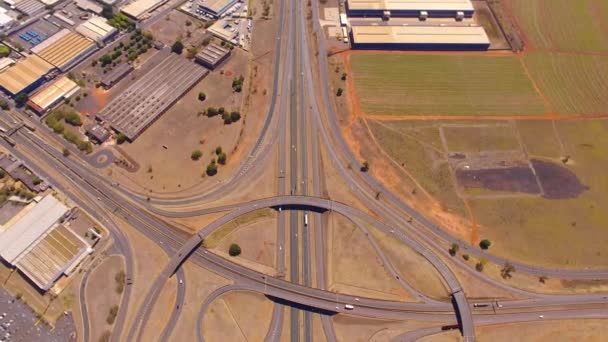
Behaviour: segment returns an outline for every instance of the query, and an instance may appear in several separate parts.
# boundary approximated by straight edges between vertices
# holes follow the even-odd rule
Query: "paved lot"
[[[28,306],[21,301],[17,300],[4,289],[0,289],[0,341],[36,341],[55,342],[76,341],[76,329],[71,315],[67,315],[63,316],[57,321],[55,329],[44,323],[41,323],[35,326],[37,320],[36,316]]]

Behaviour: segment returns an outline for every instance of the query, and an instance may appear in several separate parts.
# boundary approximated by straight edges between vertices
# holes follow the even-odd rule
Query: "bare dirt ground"
[[[174,43],[177,38],[181,38],[182,43],[186,46],[193,45],[197,46],[201,44],[205,35],[204,24],[201,20],[197,19],[178,10],[174,10],[162,19],[155,23],[150,29],[156,40],[157,40],[168,46]]]
[[[337,315],[332,318],[337,340],[342,341],[364,342],[371,341],[390,341],[395,337],[405,332],[437,325],[437,322],[411,321],[397,321],[373,319],[344,315]]]
[[[112,306],[119,305],[122,295],[117,289],[116,274],[124,270],[124,262],[122,256],[111,256],[106,259],[94,269],[88,279],[85,289],[86,297],[86,306],[90,323],[90,339],[97,342],[105,332],[112,330],[114,324],[108,324],[106,320]]]
[[[445,287],[439,274],[429,262],[413,250],[396,239],[381,232],[374,229],[370,229],[370,233],[375,237],[377,242],[385,253],[392,264],[397,270],[403,279],[416,289],[430,297],[442,300],[449,299],[449,292]]]
[[[328,289],[336,292],[390,300],[412,301],[412,295],[406,292],[401,286],[387,271],[363,232],[345,218],[337,215],[331,215],[327,231],[327,259]]]
[[[231,283],[231,281],[197,265],[190,261],[186,261],[182,267],[185,272],[186,291],[184,304],[182,310],[170,339],[174,341],[193,341],[196,333],[198,316],[201,306],[205,299],[211,292],[220,287]],[[207,327],[206,330],[212,330],[214,327]]]
[[[262,295],[256,293],[244,292],[230,292],[215,300],[210,306],[208,311],[205,315],[203,322],[204,340],[213,341],[227,340],[232,341],[259,341],[263,340],[272,316],[272,302]],[[213,327],[211,330],[205,327]]]

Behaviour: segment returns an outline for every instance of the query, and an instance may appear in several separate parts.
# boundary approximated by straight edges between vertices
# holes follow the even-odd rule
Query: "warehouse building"
[[[9,12],[4,8],[0,7],[0,29],[4,29],[9,27],[9,26],[15,22],[15,18],[11,17],[7,12]]]
[[[195,56],[195,60],[204,66],[212,70],[214,69],[229,57],[231,53],[230,49],[222,47],[216,44],[210,43],[212,44],[207,45],[204,49]]]
[[[207,14],[212,17],[217,19],[224,15],[229,9],[239,2],[239,0],[197,0],[196,3],[197,8],[203,13]]]
[[[109,89],[117,83],[132,71],[134,70],[132,64],[126,63],[122,63],[103,76],[100,83],[105,89]]]
[[[62,76],[31,97],[28,102],[28,106],[34,110],[37,114],[42,115],[64,100],[69,98],[78,92],[80,88],[76,83],[65,76]]]
[[[397,17],[461,17],[471,18],[474,13],[474,8],[470,0],[369,0],[347,0],[346,5],[347,12],[349,16],[360,17],[381,17],[388,18],[392,16]]]
[[[121,8],[121,12],[132,19],[138,21],[144,20],[147,14],[153,11],[157,8],[161,6],[169,0],[136,0]]]
[[[69,31],[68,29],[63,29],[54,35],[38,45],[32,48],[31,52],[37,55],[53,65],[63,72],[68,70],[81,61],[97,49],[97,47],[91,39],[85,37],[78,33]]]
[[[365,26],[353,26],[351,31],[352,47],[355,49],[367,49],[380,50],[384,49],[401,50],[487,50],[490,45],[489,39],[483,27],[477,26],[397,26],[379,25],[373,26],[367,25]]]
[[[169,53],[167,57],[113,100],[96,115],[98,119],[108,122],[113,129],[124,134],[131,142],[136,138],[157,119],[186,92],[208,73],[206,69],[176,54]]]
[[[0,58],[0,72],[1,72],[9,68],[10,67],[15,64],[15,60],[11,58],[7,57],[3,57],[5,58]]]
[[[41,12],[44,10],[45,6],[43,3],[37,0],[23,0],[19,2],[15,5],[15,9],[23,14],[28,16],[32,16]]]
[[[238,34],[237,26],[231,22],[224,19],[219,19],[212,25],[206,30],[214,36],[225,41],[229,42],[233,44],[237,44],[237,40]]]
[[[69,210],[66,206],[51,195],[47,195],[41,201],[31,203],[1,227],[0,238],[0,255],[5,261],[18,269],[42,290],[47,291],[60,276],[70,274],[81,261],[92,251],[89,245],[64,225],[60,222],[68,215]]]
[[[45,82],[48,74],[54,69],[54,66],[36,55],[32,55],[20,60],[12,66],[0,73],[0,87],[11,96],[13,96],[21,92],[28,93],[34,90]]]
[[[98,15],[102,15],[101,14],[103,10],[102,6],[99,5],[91,1],[87,0],[76,0],[75,3],[77,7],[78,8],[84,11],[87,11]]]
[[[108,24],[105,18],[97,16],[93,16],[93,17],[81,24],[76,28],[76,32],[77,32],[86,37],[91,39],[99,44],[103,44],[115,37],[118,33],[117,29]]]

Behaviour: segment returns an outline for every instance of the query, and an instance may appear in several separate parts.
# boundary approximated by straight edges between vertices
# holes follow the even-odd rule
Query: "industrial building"
[[[99,5],[91,1],[87,0],[76,0],[75,3],[77,7],[78,8],[82,10],[87,11],[98,15],[102,15],[101,14],[103,10],[102,6]]]
[[[391,16],[398,17],[435,17],[472,17],[474,13],[474,8],[470,0],[368,0],[347,0],[346,5],[347,15],[355,17],[379,17],[390,18]]]
[[[21,92],[28,93],[34,90],[46,81],[46,77],[54,68],[54,66],[36,55],[32,55],[20,60],[0,73],[0,87],[9,94],[13,96]]]
[[[229,57],[231,53],[230,49],[222,47],[216,44],[210,43],[212,44],[207,45],[204,49],[195,56],[195,60],[204,66],[212,70],[214,69]]]
[[[229,9],[239,2],[239,0],[196,0],[196,6],[201,12],[206,14],[214,18],[219,18],[225,14]]]
[[[121,12],[127,16],[134,20],[140,21],[144,19],[147,14],[153,11],[157,8],[161,6],[169,0],[136,0],[121,8]]]
[[[128,139],[132,141],[136,138],[157,119],[186,92],[208,73],[206,69],[176,54],[168,53],[167,57],[113,100],[96,115],[98,119],[108,122],[113,129],[126,135]]]
[[[366,25],[364,26],[352,26],[351,35],[353,48],[358,49],[370,49],[379,50],[383,49],[404,50],[488,50],[490,43],[489,39],[483,27],[477,26],[400,26],[378,25],[374,26]]]
[[[44,10],[45,6],[43,3],[37,0],[23,0],[16,3],[15,8],[18,11],[28,16],[32,16],[41,12]]]
[[[238,34],[237,26],[226,20],[222,19],[216,21],[213,25],[212,25],[206,30],[214,36],[225,41],[229,42],[233,44],[237,44],[237,40]]]
[[[54,35],[38,45],[32,48],[31,52],[37,55],[53,65],[63,72],[67,71],[76,64],[81,61],[97,49],[96,44],[90,39],[78,33],[69,31],[68,29],[63,29]]]
[[[0,58],[0,72],[1,72],[7,69],[11,66],[15,64],[15,60],[11,58],[7,57],[3,57],[5,58]]]
[[[103,76],[100,83],[105,89],[109,89],[117,83],[132,71],[134,70],[132,64],[126,63],[122,63]]]
[[[102,17],[94,16],[78,26],[75,31],[86,37],[91,39],[99,44],[103,44],[113,38],[118,34],[118,30],[107,23],[106,19]]]
[[[65,99],[69,98],[78,92],[80,88],[76,83],[65,76],[62,76],[54,81],[31,97],[28,102],[28,106],[40,115],[44,114]]]
[[[15,22],[15,18],[14,18],[7,14],[8,11],[5,9],[1,7],[0,8],[0,29],[3,29],[8,27],[13,23]]]
[[[66,206],[51,195],[47,195],[38,202],[32,202],[1,227],[0,238],[0,256],[8,263],[16,267],[42,290],[47,291],[62,274],[69,275],[75,268],[92,250],[86,242],[61,223],[70,210]]]
[[[89,126],[85,129],[87,135],[97,143],[102,144],[110,138],[111,134],[109,131],[102,126],[98,124],[94,124]]]

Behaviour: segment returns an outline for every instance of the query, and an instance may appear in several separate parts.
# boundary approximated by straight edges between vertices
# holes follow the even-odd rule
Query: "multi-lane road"
[[[117,251],[126,257],[127,277],[137,279],[134,270],[130,243],[111,218],[117,215],[161,246],[171,259],[147,292],[142,305],[137,308],[128,307],[132,297],[131,286],[126,287],[112,340],[141,341],[153,307],[165,283],[173,276],[177,277],[176,307],[172,309],[169,320],[158,334],[162,341],[169,338],[185,303],[186,280],[179,266],[187,259],[234,280],[235,285],[217,290],[201,306],[199,313],[199,333],[192,332],[201,340],[202,318],[210,301],[228,291],[239,290],[254,291],[312,308],[322,314],[323,330],[328,341],[336,340],[330,318],[334,314],[348,314],[379,318],[418,319],[438,322],[436,327],[404,334],[398,340],[410,340],[441,332],[441,326],[458,322],[465,340],[472,341],[475,337],[474,326],[538,320],[540,311],[545,319],[608,317],[606,295],[540,295],[513,288],[474,271],[455,258],[455,264],[481,281],[494,284],[528,299],[501,302],[498,311],[495,306],[472,307],[454,274],[439,255],[445,255],[445,243],[457,242],[469,253],[502,264],[505,260],[457,240],[390,192],[368,174],[354,171],[346,166],[359,164],[341,136],[329,86],[325,44],[316,1],[312,1],[312,35],[307,35],[305,1],[283,0],[278,8],[279,31],[276,44],[272,100],[262,132],[232,179],[207,192],[192,196],[152,199],[148,204],[142,194],[115,186],[78,156],[64,158],[56,145],[61,143],[39,125],[36,134],[20,128],[12,135],[18,146],[14,148],[2,143],[31,168],[68,196],[110,230],[117,245]],[[433,300],[420,294],[418,303],[393,302],[338,294],[327,290],[321,213],[327,211],[345,216],[355,223],[362,222],[393,236],[425,257],[439,272],[453,296],[454,303]],[[202,240],[225,223],[251,211],[271,207],[279,211],[277,238],[277,277],[270,277],[224,259],[200,247]],[[214,208],[212,202],[222,194],[233,190],[264,169],[260,166],[274,150],[279,152],[277,196]],[[322,172],[319,155],[320,147],[325,150],[337,171],[358,199],[378,216],[379,220],[345,204],[322,198]],[[608,271],[547,269],[510,261],[519,272],[563,278],[582,279],[608,279]],[[184,217],[204,214],[213,212],[227,213],[191,237],[156,216]],[[311,340],[312,314],[292,307],[290,311],[291,341]],[[266,340],[277,341],[281,335],[284,310],[283,304],[276,303]],[[397,272],[377,247],[379,256],[405,289],[418,294]],[[135,312],[135,319],[126,337],[122,333],[128,311]],[[183,211],[178,207],[208,204],[206,209]],[[285,261],[289,257],[289,276],[285,279]],[[309,216],[309,225],[303,225],[303,211]],[[374,198],[377,190],[384,194],[380,200]],[[290,254],[285,253],[286,231]],[[312,282],[313,265],[315,269],[316,287]],[[10,121],[0,120],[0,124],[13,125]],[[345,308],[346,304],[355,305],[351,311]],[[81,295],[85,321],[86,307]],[[315,253],[310,253],[313,240]]]

